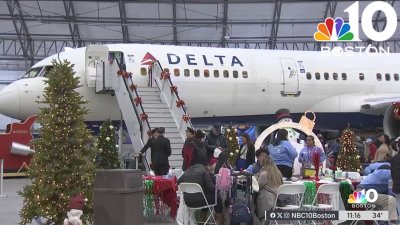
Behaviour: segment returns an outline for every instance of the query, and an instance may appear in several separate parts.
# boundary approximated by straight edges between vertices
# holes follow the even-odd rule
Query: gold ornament
[[[239,153],[239,150],[234,151],[237,153]]]
[[[230,155],[231,156],[235,155],[231,152]]]
[[[110,138],[108,137],[106,137],[106,141],[110,141]]]
[[[229,141],[232,141],[232,137],[229,137]]]
[[[230,129],[226,129],[227,133],[228,132],[232,131]]]
[[[111,129],[114,129],[114,127],[112,126],[108,127]]]
[[[114,146],[117,148],[119,148],[119,145]]]
[[[103,152],[102,148],[100,148],[99,151],[100,153]]]

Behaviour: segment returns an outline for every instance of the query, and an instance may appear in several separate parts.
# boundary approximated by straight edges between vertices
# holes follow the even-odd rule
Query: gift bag
[[[316,117],[315,113],[309,110],[307,110],[301,118],[299,124],[300,124],[305,128],[310,130],[311,131],[312,131],[315,125],[315,121]],[[313,120],[311,120],[308,118],[306,117],[307,113],[309,113],[313,114]]]

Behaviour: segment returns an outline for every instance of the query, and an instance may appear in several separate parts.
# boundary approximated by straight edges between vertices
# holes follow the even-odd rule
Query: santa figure
[[[69,202],[68,209],[69,207],[69,212],[67,212],[67,217],[69,217],[64,220],[64,225],[82,225],[82,222],[80,218],[83,214],[83,209],[84,205],[87,200],[82,194],[80,194],[70,197]]]

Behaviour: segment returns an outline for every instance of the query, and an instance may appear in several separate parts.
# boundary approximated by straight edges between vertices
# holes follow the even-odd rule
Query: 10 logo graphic
[[[396,30],[397,26],[397,14],[393,7],[388,3],[380,1],[376,1],[369,4],[364,10],[361,19],[361,23],[364,34],[370,39],[374,41],[384,41],[392,37]],[[317,41],[361,41],[359,37],[359,25],[358,21],[359,17],[359,1],[357,1],[343,11],[349,13],[349,22],[345,23],[343,19],[339,17],[334,20],[333,18],[326,18],[324,23],[320,23],[317,27],[318,31],[314,33],[314,39]],[[384,30],[378,32],[374,29],[372,21],[374,13],[382,10],[386,17],[386,25]]]

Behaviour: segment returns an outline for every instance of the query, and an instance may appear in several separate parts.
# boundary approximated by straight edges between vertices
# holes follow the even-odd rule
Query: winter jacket
[[[149,147],[151,148],[151,160],[152,164],[160,164],[169,165],[168,157],[171,155],[171,146],[170,141],[169,139],[164,137],[165,136],[160,136],[156,138],[150,138],[146,144],[142,149],[140,152],[142,153],[142,154],[146,152]]]
[[[271,143],[268,147],[269,153],[270,151],[270,156],[274,161],[276,165],[284,165],[289,167],[293,167],[294,160],[298,155],[297,151],[296,150],[291,144],[289,141],[283,140],[277,146],[273,146]]]
[[[185,141],[185,142],[182,149],[183,164],[182,169],[183,171],[187,170],[192,164],[191,164],[193,159],[194,153],[193,145],[189,144],[193,141],[193,138],[187,138]]]
[[[393,183],[393,186],[392,191],[396,194],[400,194],[400,154],[398,154],[391,158],[391,175]]]
[[[209,159],[207,156],[207,144],[203,142],[199,142],[195,140],[194,140],[189,144],[193,151],[193,156],[192,160],[191,165],[197,164],[201,164],[205,166],[207,166],[209,163]]]
[[[221,133],[217,135],[216,135],[211,131],[210,131],[207,136],[206,139],[207,144],[211,147],[209,148],[207,154],[209,160],[212,156],[215,148],[220,147],[224,148],[222,149],[227,149],[228,145],[227,146],[227,141],[224,135]]]
[[[273,207],[275,202],[277,190],[278,190],[279,186],[272,187],[267,184],[267,171],[263,171],[262,173],[261,171],[259,178],[258,177],[259,189],[259,193],[257,197],[257,204],[256,208],[257,210],[257,214],[260,218],[264,217],[265,211],[270,211]]]

